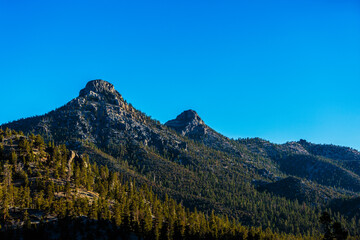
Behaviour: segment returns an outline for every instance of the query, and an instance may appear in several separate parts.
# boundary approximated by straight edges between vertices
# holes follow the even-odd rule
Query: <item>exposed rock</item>
[[[293,154],[300,154],[309,155],[309,153],[300,143],[296,142],[288,142],[284,144],[283,143],[281,150],[283,152],[291,152]]]
[[[248,171],[264,180],[273,180],[284,174],[295,176],[327,186],[333,186],[351,191],[360,191],[360,153],[353,149],[329,145],[318,145],[309,143],[305,141],[276,144],[258,138],[233,141],[210,128],[195,111],[189,110],[182,113],[173,120],[168,121],[165,127],[128,104],[116,90],[112,84],[102,80],[95,80],[89,82],[77,97],[62,107],[43,115],[12,122],[1,126],[29,133],[42,134],[47,140],[51,139],[59,143],[65,143],[80,154],[85,152],[83,142],[90,142],[85,146],[96,146],[113,156],[121,156],[120,151],[127,158],[132,158],[141,161],[147,158],[152,163],[147,166],[155,165],[154,162],[166,156],[166,160],[173,160],[182,164],[189,164],[198,163],[197,154],[205,147],[197,144],[187,144],[186,137],[203,144],[207,147],[225,153],[219,168],[215,165],[208,167],[211,171],[220,169],[226,171],[233,168]],[[161,162],[161,169],[170,169],[168,162]],[[79,157],[75,156],[74,161],[78,161]],[[177,133],[168,129],[173,128]],[[245,168],[236,168],[241,165]],[[207,158],[211,161],[211,155]],[[192,154],[187,155],[186,151]]]
[[[85,96],[86,95],[91,91],[101,94],[111,93],[115,95],[116,91],[111,83],[108,82],[103,80],[92,80],[87,83],[84,89],[81,90],[79,95],[81,96]]]
[[[298,143],[300,145],[305,149],[312,154],[336,160],[341,160],[360,161],[360,152],[354,149],[347,147],[325,144],[315,144],[308,142],[305,140],[301,139]]]
[[[194,110],[188,110],[183,112],[174,119],[169,121],[165,123],[165,125],[174,129],[180,133],[184,136],[188,136],[194,138],[199,138],[204,135],[207,134],[208,127]]]
[[[102,80],[92,80],[87,83],[84,89],[80,90],[79,97],[85,98],[94,101],[106,101],[109,103],[121,106],[122,107],[126,107],[126,106],[123,99],[121,95],[117,92],[112,84],[106,81]],[[81,101],[79,103],[83,102],[82,99],[78,99]]]
[[[79,96],[62,107],[44,115],[32,118],[17,121],[4,125],[4,127],[30,132],[39,133],[50,139],[61,142],[72,142],[79,139],[93,143],[100,147],[108,147],[127,144],[130,140],[134,145],[141,144],[155,147],[160,152],[167,151],[176,155],[181,149],[186,148],[186,144],[184,144],[178,136],[170,132],[164,127],[148,117],[125,102],[120,94],[115,89],[113,85],[103,80],[94,80],[87,83],[85,88],[81,90]]]
[[[199,141],[209,147],[213,148],[217,150],[224,151],[228,153],[234,154],[241,157],[241,153],[238,148],[231,144],[229,139],[214,130],[204,123],[204,122],[197,113],[193,110],[188,110],[183,112],[174,119],[169,121],[165,123],[165,125],[175,130],[182,135],[194,140]]]

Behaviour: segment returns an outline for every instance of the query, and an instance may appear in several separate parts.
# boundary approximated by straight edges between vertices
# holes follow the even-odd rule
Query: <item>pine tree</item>
[[[27,230],[31,229],[31,221],[27,210],[25,210],[24,215],[24,223],[25,229],[29,229]]]

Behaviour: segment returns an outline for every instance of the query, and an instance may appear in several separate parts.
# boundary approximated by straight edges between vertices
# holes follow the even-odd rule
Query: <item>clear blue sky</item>
[[[105,1],[44,1],[35,0],[27,1],[0,0],[0,74],[1,105],[0,124],[20,118],[43,114],[75,98],[89,80],[100,78],[111,82],[122,95],[137,108],[163,123],[187,109],[195,109],[209,126],[229,137],[260,137],[279,143],[303,138],[317,143],[330,143],[360,148],[360,2],[356,0],[212,1],[156,1]]]

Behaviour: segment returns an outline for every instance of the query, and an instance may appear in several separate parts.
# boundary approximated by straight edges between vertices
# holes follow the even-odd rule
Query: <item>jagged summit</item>
[[[163,196],[167,194],[190,208],[199,207],[206,211],[216,210],[221,213],[230,213],[232,217],[242,219],[248,224],[253,221],[251,216],[256,216],[257,203],[269,200],[271,204],[265,204],[262,212],[272,212],[271,205],[282,206],[290,214],[278,217],[284,214],[283,210],[265,216],[263,222],[260,217],[255,219],[257,223],[266,225],[268,221],[281,224],[287,219],[293,219],[294,224],[290,226],[296,229],[300,220],[298,212],[305,210],[296,201],[305,201],[306,212],[311,213],[308,219],[316,219],[319,210],[327,208],[326,201],[336,197],[360,196],[360,154],[350,149],[337,146],[312,144],[304,141],[276,144],[260,139],[230,139],[217,132],[205,123],[193,109],[185,111],[164,125],[141,112],[123,100],[112,84],[102,80],[93,80],[86,84],[78,96],[61,107],[43,115],[24,119],[1,125],[0,128],[5,129],[6,135],[10,135],[6,128],[22,131],[26,134],[41,134],[47,140],[52,140],[57,144],[63,144],[80,155],[84,153],[99,166],[108,166],[113,170],[118,171],[125,177],[136,180],[139,184],[147,184]],[[27,146],[23,146],[13,169],[15,177],[26,170],[38,165],[32,159],[26,167],[20,162]],[[70,153],[59,149],[61,157],[60,164],[53,166],[67,178],[74,179],[71,175],[78,171],[67,172],[63,171],[63,163]],[[39,157],[33,157],[34,153],[30,151],[31,158],[43,165],[48,165],[49,160],[58,155],[58,151],[49,147],[53,156],[42,157],[41,151],[37,151]],[[19,144],[21,140],[14,135],[12,144],[7,136],[8,144],[4,149],[11,152],[14,144]],[[263,190],[272,194],[258,193],[250,184],[258,185],[260,181],[265,184]],[[1,149],[4,141],[0,141],[0,155],[4,156]],[[233,205],[246,200],[249,204]],[[94,189],[102,189],[103,185],[95,185]],[[288,198],[287,202],[275,195]],[[283,177],[291,177],[279,180]]]
[[[96,80],[93,80],[88,82],[85,87],[85,88],[81,90],[79,95],[82,96],[84,96],[92,92],[100,94],[106,93],[107,94],[111,93],[115,95],[116,91],[113,85],[110,83],[106,81],[99,79]]]
[[[175,130],[182,135],[198,141],[198,140],[202,142],[207,146],[219,150],[234,154],[241,157],[241,153],[232,145],[230,143],[228,138],[223,136],[208,126],[199,116],[196,111],[190,109],[183,112],[174,119],[169,121],[165,123],[166,126],[171,128]]]
[[[185,123],[195,122],[200,124],[204,124],[203,120],[200,117],[197,113],[197,112],[191,109],[183,112],[179,115],[177,116],[175,120]]]
[[[100,147],[109,146],[115,146],[126,143],[147,145],[158,149],[158,153],[166,150],[166,152],[174,154],[187,147],[175,134],[171,133],[162,126],[158,125],[143,113],[135,109],[132,105],[127,103],[115,89],[112,83],[102,80],[92,80],[87,83],[78,96],[63,106],[44,115],[16,121],[3,125],[12,129],[16,129],[25,132],[39,133],[56,142],[72,142],[82,140],[93,143]]]
[[[203,135],[207,133],[207,131],[209,128],[195,111],[190,109],[183,112],[174,119],[169,121],[165,123],[165,125],[174,129],[182,134],[182,135],[187,136],[192,136],[192,137],[196,136],[198,137]]]
[[[96,101],[98,102],[103,101],[112,104],[118,105],[122,107],[126,107],[126,105],[120,93],[115,90],[114,85],[106,81],[99,79],[96,80],[93,80],[88,82],[85,87],[81,91],[80,89],[79,98],[76,99],[78,99],[85,98],[91,101]]]

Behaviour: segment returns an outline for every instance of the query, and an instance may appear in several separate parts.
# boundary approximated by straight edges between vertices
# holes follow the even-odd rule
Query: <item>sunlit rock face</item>
[[[110,145],[125,144],[130,142],[133,144],[141,144],[153,146],[161,152],[165,150],[168,152],[176,152],[186,147],[185,143],[181,141],[177,135],[171,132],[165,127],[136,109],[125,101],[120,94],[111,83],[103,80],[92,80],[87,83],[85,87],[80,91],[79,96],[75,98],[63,106],[44,115],[17,121],[7,124],[9,128],[21,130],[25,132],[30,132],[39,133],[50,139],[63,142],[73,140],[89,141],[100,147],[107,147]]]
[[[206,134],[209,127],[205,125],[203,121],[199,116],[194,110],[188,110],[183,112],[174,119],[169,121],[165,123],[165,125],[174,129],[180,133],[184,136],[196,137],[200,137]]]

